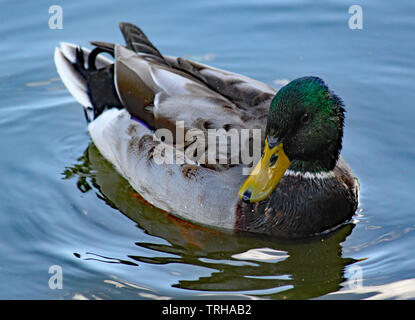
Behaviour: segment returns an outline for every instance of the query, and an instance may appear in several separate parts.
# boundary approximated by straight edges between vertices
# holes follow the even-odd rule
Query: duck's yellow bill
[[[290,161],[284,151],[282,143],[271,149],[269,148],[267,139],[265,145],[264,154],[256,166],[239,191],[239,197],[246,202],[257,202],[267,198],[277,185],[290,165]]]

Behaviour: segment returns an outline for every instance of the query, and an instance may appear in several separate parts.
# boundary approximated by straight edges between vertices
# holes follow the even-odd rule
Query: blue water
[[[1,95],[0,116],[0,299],[147,299],[176,298],[358,299],[415,298],[415,199],[415,107],[415,41],[415,3],[411,1],[390,2],[360,1],[363,11],[363,30],[351,30],[348,25],[350,1],[217,1],[90,1],[85,5],[76,1],[1,1],[0,20],[0,87]],[[333,234],[315,240],[284,242],[244,235],[223,234],[173,219],[158,209],[147,206],[99,154],[88,135],[82,109],[64,87],[57,75],[53,60],[53,52],[60,40],[87,46],[89,39],[123,43],[117,24],[121,21],[131,22],[140,26],[156,46],[165,54],[190,58],[255,78],[277,88],[285,81],[308,75],[319,75],[344,101],[347,111],[342,154],[358,178],[361,186],[359,209],[353,221]],[[63,29],[49,29],[49,8],[59,4],[63,10]],[[51,289],[49,267],[58,265],[63,272],[62,289]]]

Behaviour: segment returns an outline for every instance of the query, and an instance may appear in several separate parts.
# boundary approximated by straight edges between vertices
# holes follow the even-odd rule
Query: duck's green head
[[[294,80],[280,89],[271,102],[266,131],[265,147],[262,157],[240,190],[239,195],[244,201],[255,202],[265,199],[275,188],[287,169],[302,172],[327,172],[334,168],[338,159],[342,144],[344,116],[344,109],[341,99],[328,89],[324,81],[317,77],[305,77]]]

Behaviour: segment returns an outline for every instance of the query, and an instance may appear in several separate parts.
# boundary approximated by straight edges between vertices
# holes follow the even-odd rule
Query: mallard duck
[[[121,23],[120,28],[126,42],[125,46],[94,40],[92,50],[64,42],[55,51],[55,62],[59,75],[69,91],[84,108],[91,139],[100,152],[145,200],[179,218],[203,225],[237,231],[244,231],[286,238],[309,237],[333,229],[351,219],[358,205],[358,185],[350,168],[340,155],[344,121],[344,107],[341,99],[330,90],[322,79],[314,76],[303,77],[292,81],[277,91],[268,85],[244,76],[212,67],[186,59],[162,55],[139,28],[129,23]],[[200,137],[214,130],[240,132],[254,129],[260,133],[259,155],[250,175],[246,175],[247,164],[240,161],[243,151],[253,152],[255,134],[246,135],[237,142],[240,148],[236,155],[227,149],[218,153],[215,145],[216,163],[203,161],[201,154],[209,154],[209,143],[200,153]],[[161,145],[164,157],[168,152],[182,157],[170,164],[155,156]],[[197,132],[190,140],[179,141],[179,130],[184,135]],[[229,145],[229,138],[220,144]],[[160,137],[160,129],[167,134]],[[112,60],[101,53],[112,55]]]

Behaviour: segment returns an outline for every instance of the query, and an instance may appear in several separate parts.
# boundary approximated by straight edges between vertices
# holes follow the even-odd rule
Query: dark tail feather
[[[119,109],[124,108],[118,96],[114,82],[114,63],[102,63],[102,58],[98,57],[101,53],[107,53],[114,57],[115,53],[115,45],[111,43],[99,41],[93,41],[90,43],[96,47],[92,51],[71,45],[65,45],[65,50],[58,49],[55,59],[59,65],[61,70],[60,74],[69,85],[68,90],[84,105],[85,111],[85,115],[88,122],[96,118],[107,109],[115,107]],[[120,29],[125,39],[127,48],[146,58],[150,58],[154,61],[171,66],[158,50],[148,39],[141,29],[134,25],[129,23],[120,23]],[[179,61],[177,68],[189,73],[195,70],[189,70],[190,66],[183,61]],[[70,56],[65,57],[65,52]],[[74,80],[79,79],[79,84]]]
[[[84,78],[87,84],[87,92],[93,107],[93,114],[94,120],[107,109],[115,107],[119,109],[123,108],[117,94],[114,82],[114,65],[111,64],[98,70],[95,65],[96,56],[102,52],[107,52],[112,53],[107,50],[104,50],[100,47],[93,49],[88,56],[88,68],[85,67],[84,58],[84,54],[81,48],[77,48],[76,53],[76,62],[73,64],[76,69]],[[88,112],[85,112],[87,121],[92,121],[88,115]]]
[[[107,52],[114,56],[114,52],[115,46],[113,43],[111,43],[100,41],[90,41],[90,43],[98,48],[101,48],[103,52]]]
[[[135,51],[137,53],[142,54],[151,55],[153,59],[157,60],[162,63],[167,64],[164,58],[157,48],[150,42],[142,30],[133,24],[123,22],[119,24],[122,33],[126,42],[126,47],[131,50]]]

